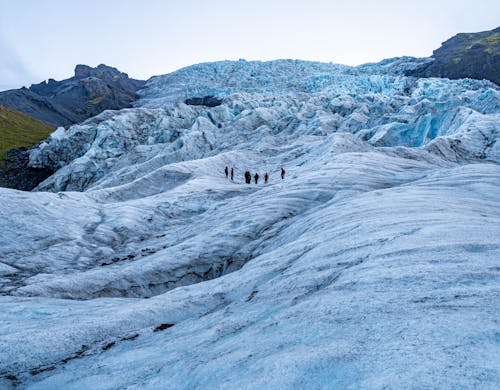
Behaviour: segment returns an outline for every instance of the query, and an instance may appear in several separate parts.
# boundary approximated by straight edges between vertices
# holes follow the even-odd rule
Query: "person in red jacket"
[[[286,172],[284,168],[282,166],[281,171],[281,177],[283,181]]]
[[[230,171],[231,182],[232,181],[234,181],[234,167],[232,167]]]
[[[267,171],[264,176],[265,183],[266,185],[269,179],[269,175]]]

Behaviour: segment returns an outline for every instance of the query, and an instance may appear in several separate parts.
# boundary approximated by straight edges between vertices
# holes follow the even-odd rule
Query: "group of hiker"
[[[228,166],[226,166],[224,172],[225,170],[226,179],[230,177],[231,181],[234,181],[234,167],[230,167],[232,168],[230,170]],[[246,184],[251,184],[252,179],[252,175],[250,171],[246,170],[244,174]],[[260,177],[260,175],[256,172],[253,176],[253,177],[255,184],[258,184],[258,181]],[[265,171],[264,178],[264,183],[267,184],[269,179],[269,173]],[[284,179],[286,171],[282,166],[281,168],[281,176],[282,180]]]

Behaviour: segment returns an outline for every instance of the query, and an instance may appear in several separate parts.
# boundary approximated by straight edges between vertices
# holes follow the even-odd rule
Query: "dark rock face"
[[[31,190],[54,173],[54,171],[47,169],[39,169],[28,167],[29,159],[29,150],[25,148],[14,148],[5,153],[3,164],[0,168],[0,187],[4,187],[27,191]]]
[[[0,103],[6,107],[20,111],[53,126],[64,126],[73,123],[76,119],[76,115],[64,107],[56,104],[49,99],[39,95],[26,88],[22,88],[20,89],[0,92]]]
[[[185,104],[190,105],[196,105],[201,106],[214,107],[218,106],[222,104],[222,99],[219,99],[213,96],[206,96],[204,97],[193,97],[185,100]]]
[[[443,77],[453,79],[464,78],[487,79],[500,86],[500,27],[490,31],[475,33],[461,33],[444,42],[440,48],[434,51],[432,57],[435,60],[427,64],[414,70],[407,72],[407,75],[419,77]]]
[[[130,107],[133,101],[137,99],[137,91],[144,85],[145,81],[130,79],[127,74],[105,65],[100,65],[95,68],[84,65],[77,65],[75,69],[75,76],[66,80],[56,81],[52,79],[38,84],[34,84],[29,88],[24,88],[0,92],[0,104],[25,113],[54,126],[67,126],[74,123],[79,123],[108,109],[118,109]]]

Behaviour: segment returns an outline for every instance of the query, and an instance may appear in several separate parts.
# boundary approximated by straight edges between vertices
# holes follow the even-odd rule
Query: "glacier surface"
[[[135,108],[106,112],[68,129],[60,128],[30,153],[30,165],[58,170],[31,193],[0,188],[0,388],[58,389],[259,388],[497,388],[500,378],[500,90],[488,81],[409,78],[402,73],[426,60],[399,58],[357,67],[290,60],[265,62],[229,61],[195,65],[148,81]],[[223,99],[220,107],[187,106],[184,99],[210,95]],[[270,172],[270,183],[244,184],[243,171]],[[227,180],[223,167],[235,167],[235,181]],[[278,176],[281,166],[288,170],[284,181]]]

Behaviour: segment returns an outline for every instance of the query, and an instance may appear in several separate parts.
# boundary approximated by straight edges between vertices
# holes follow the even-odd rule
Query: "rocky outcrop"
[[[213,96],[206,96],[202,97],[193,97],[185,100],[185,104],[190,105],[194,105],[211,107],[215,107],[221,105],[223,100],[217,98]]]
[[[60,81],[50,79],[41,83],[32,85],[28,88],[5,91],[0,93],[0,104],[25,113],[54,126],[67,126],[74,123],[79,123],[108,109],[118,109],[130,107],[137,97],[137,91],[144,85],[144,81],[129,78],[127,74],[119,71],[115,68],[100,64],[95,68],[84,65],[76,65],[74,77]]]
[[[29,160],[29,149],[22,147],[12,149],[5,153],[4,159],[0,168],[0,187],[12,188],[20,190],[29,191],[36,187],[40,183],[54,173],[54,171],[48,168],[33,168],[28,166]]]
[[[435,60],[414,70],[407,71],[407,75],[421,77],[441,77],[453,79],[465,78],[482,79],[486,79],[500,85],[500,26],[494,30],[476,33],[461,33],[444,42],[440,48],[434,51],[432,57]]]

